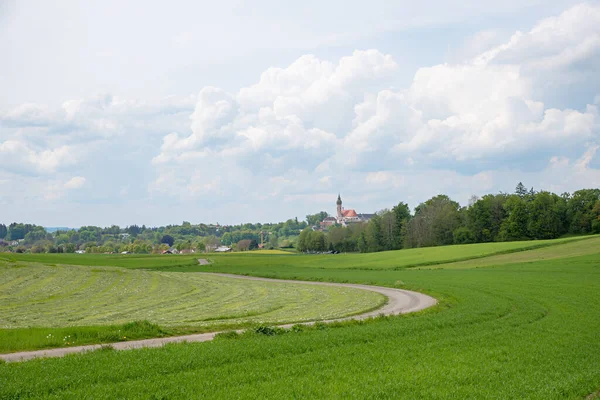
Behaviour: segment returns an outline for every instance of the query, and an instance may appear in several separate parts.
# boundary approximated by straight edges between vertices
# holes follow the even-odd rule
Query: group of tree
[[[72,252],[79,250],[96,253],[130,252],[135,253],[157,253],[172,247],[182,250],[211,250],[220,245],[230,246],[237,250],[253,250],[261,244],[266,248],[295,247],[300,251],[371,252],[419,247],[488,242],[556,238],[566,234],[579,234],[600,233],[600,189],[585,189],[559,195],[545,191],[528,190],[520,182],[513,193],[488,194],[480,198],[473,197],[465,208],[445,195],[438,195],[418,205],[412,214],[408,204],[401,202],[390,209],[382,210],[366,223],[357,223],[346,226],[334,225],[324,232],[319,229],[319,223],[328,215],[324,211],[306,216],[306,221],[300,221],[296,218],[278,223],[252,223],[224,226],[217,224],[195,224],[185,221],[180,225],[157,227],[131,225],[124,228],[114,225],[108,227],[84,226],[78,229],[47,231],[41,226],[13,222],[8,225],[0,224],[0,250],[42,252]]]
[[[519,182],[513,194],[502,193],[486,195],[480,198],[474,197],[465,208],[445,195],[438,195],[418,205],[412,214],[408,206],[401,202],[390,210],[382,210],[366,223],[357,223],[346,226],[334,225],[325,232],[319,232],[307,227],[301,234],[298,241],[298,251],[313,251],[334,250],[344,252],[372,252],[408,248],[501,241],[552,239],[568,234],[581,234],[600,233],[600,189],[585,189],[559,195],[545,191],[528,190]]]
[[[132,225],[124,227],[113,225],[109,227],[85,226],[75,229],[47,231],[44,227],[32,224],[12,223],[8,225],[0,224],[0,251],[5,251],[61,253],[70,253],[80,250],[93,253],[114,253],[121,252],[142,253],[159,253],[172,247],[182,250],[192,249],[198,251],[210,250],[222,245],[243,249],[256,249],[261,242],[265,248],[284,247],[293,247],[301,230],[307,226],[307,222],[294,218],[280,223],[256,224],[249,223],[236,225],[202,224],[195,224],[185,221],[180,225],[169,225],[161,227],[151,227]]]

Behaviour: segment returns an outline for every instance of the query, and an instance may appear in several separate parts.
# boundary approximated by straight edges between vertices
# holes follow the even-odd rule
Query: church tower
[[[342,222],[342,202],[340,194],[338,194],[337,203],[336,201],[337,207],[337,222],[340,223]]]

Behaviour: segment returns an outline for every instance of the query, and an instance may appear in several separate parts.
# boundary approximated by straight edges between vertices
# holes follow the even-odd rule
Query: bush
[[[256,327],[254,330],[255,333],[270,336],[278,335],[284,333],[285,331],[283,328],[267,326],[261,326],[263,325]]]
[[[474,243],[475,239],[474,235],[470,229],[466,227],[460,227],[456,229],[455,229],[453,233],[453,240],[454,244],[467,244]]]

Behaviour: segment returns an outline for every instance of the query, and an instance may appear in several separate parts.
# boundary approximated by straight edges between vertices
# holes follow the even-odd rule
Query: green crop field
[[[151,261],[154,270],[203,270],[297,279],[368,283],[423,291],[438,298],[440,305],[419,313],[362,322],[294,329],[287,332],[264,330],[243,335],[228,335],[212,342],[170,345],[163,348],[119,352],[106,350],[58,359],[38,360],[0,365],[0,398],[295,398],[558,399],[584,399],[600,390],[600,237],[591,237],[570,243],[550,242],[545,247],[504,254],[508,249],[500,244],[490,244],[480,251],[466,246],[422,249],[420,257],[405,251],[360,255],[237,255],[209,256],[214,263],[204,266],[180,265]],[[194,273],[179,273],[190,280]]]
[[[474,244],[425,248],[419,248],[404,250],[400,253],[396,251],[362,254],[317,255],[319,260],[315,262],[315,255],[295,254],[282,251],[255,251],[240,253],[181,255],[110,255],[88,254],[16,254],[4,255],[0,253],[0,261],[24,261],[57,264],[99,266],[114,266],[128,268],[155,269],[178,271],[188,271],[199,270],[197,258],[205,258],[232,265],[245,265],[249,264],[264,265],[279,265],[283,263],[311,268],[368,269],[398,269],[477,259],[490,256],[552,246],[573,241],[586,240],[590,238],[572,237],[564,239]]]

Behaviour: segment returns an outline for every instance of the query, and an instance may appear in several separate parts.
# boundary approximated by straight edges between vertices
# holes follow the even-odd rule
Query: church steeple
[[[342,203],[341,197],[339,193],[338,195],[337,201],[336,203],[337,205],[341,205]]]
[[[337,209],[337,222],[341,224],[342,222],[342,202],[340,194],[338,194],[337,203],[336,201]]]

